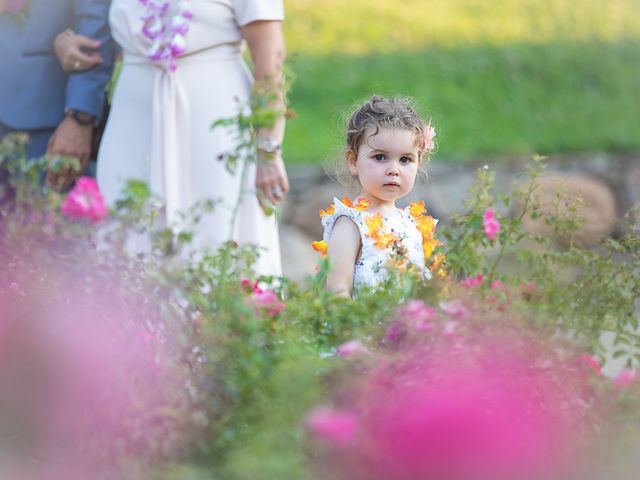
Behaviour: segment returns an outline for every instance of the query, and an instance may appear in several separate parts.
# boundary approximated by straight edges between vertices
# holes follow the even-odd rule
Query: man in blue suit
[[[25,131],[31,136],[27,149],[28,157],[49,156],[66,156],[79,158],[83,174],[87,167],[90,154],[93,130],[100,120],[103,110],[106,84],[109,80],[113,63],[113,48],[108,26],[109,0],[26,0],[26,5],[20,15],[4,9],[0,14],[0,136],[16,131]],[[71,35],[78,34],[98,41],[96,50],[85,54],[101,57],[101,62],[89,70],[77,60],[73,65],[77,73],[65,73],[54,53],[53,45],[55,36],[66,30]],[[76,173],[66,170],[57,174],[49,171],[48,180],[59,187],[71,183]]]

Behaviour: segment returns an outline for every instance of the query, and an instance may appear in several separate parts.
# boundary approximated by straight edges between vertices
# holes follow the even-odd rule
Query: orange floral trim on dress
[[[368,200],[364,198],[358,198],[354,204],[348,197],[344,197],[341,201],[346,206],[360,211],[364,211],[368,208],[369,204]],[[333,203],[325,210],[320,210],[319,214],[321,218],[325,216],[335,214],[335,207]]]
[[[328,245],[326,241],[322,240],[318,241],[316,241],[311,244],[312,248],[316,251],[320,253],[322,257],[325,257],[327,253]]]
[[[431,257],[435,249],[443,244],[440,241],[434,238],[436,223],[435,219],[426,212],[424,201],[412,202],[409,206],[409,212],[416,222],[417,228],[421,234],[423,240],[422,244],[424,257],[426,263]],[[437,274],[442,277],[446,274],[442,265],[446,259],[444,255],[439,252],[434,258],[429,267],[430,271],[438,270]]]
[[[400,240],[397,236],[391,233],[387,232],[384,223],[383,216],[380,212],[364,219],[364,221],[368,231],[367,236],[374,240],[374,245],[378,248],[384,249],[388,247],[393,243]]]

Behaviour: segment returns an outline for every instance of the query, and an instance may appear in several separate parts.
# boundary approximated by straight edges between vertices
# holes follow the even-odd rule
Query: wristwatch
[[[281,149],[281,145],[272,138],[270,137],[261,137],[256,139],[256,146],[258,153],[263,155],[268,159],[273,159],[276,153]]]
[[[95,120],[94,116],[88,113],[78,111],[74,109],[68,109],[65,113],[65,117],[71,118],[77,123],[82,126],[94,125]]]

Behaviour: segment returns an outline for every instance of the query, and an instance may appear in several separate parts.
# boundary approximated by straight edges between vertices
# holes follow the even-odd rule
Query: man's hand
[[[80,171],[76,171],[67,166],[62,167],[59,171],[48,170],[46,181],[49,186],[57,190],[61,190],[71,185],[77,176],[83,175],[87,168],[91,149],[92,134],[93,128],[91,125],[84,126],[79,124],[71,118],[65,117],[53,134],[49,141],[46,154],[48,157],[61,156],[74,157],[78,159],[81,167]]]
[[[97,49],[101,47],[101,42],[67,31],[57,34],[54,40],[53,48],[60,64],[64,71],[68,73],[75,73],[85,71],[103,63],[103,59],[101,54]]]

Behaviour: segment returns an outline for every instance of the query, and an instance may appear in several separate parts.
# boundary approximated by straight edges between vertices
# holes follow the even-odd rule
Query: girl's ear
[[[357,159],[357,154],[353,149],[349,149],[346,153],[346,157],[349,170],[352,175],[355,176],[357,175],[357,165],[356,167]]]

